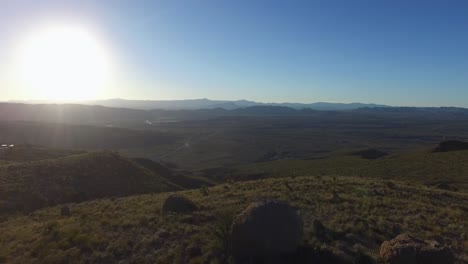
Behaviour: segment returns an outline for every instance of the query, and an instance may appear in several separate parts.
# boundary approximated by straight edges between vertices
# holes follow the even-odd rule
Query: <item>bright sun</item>
[[[29,92],[36,97],[43,99],[61,99],[72,100],[91,99],[98,95],[100,90],[106,85],[109,80],[110,70],[110,65],[107,54],[96,37],[84,28],[77,26],[49,26],[41,29],[28,36],[21,47],[19,63],[19,71],[20,79],[24,84]]]

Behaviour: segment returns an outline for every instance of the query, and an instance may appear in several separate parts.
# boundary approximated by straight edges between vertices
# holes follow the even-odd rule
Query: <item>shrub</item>
[[[199,189],[200,191],[200,193],[204,196],[208,196],[209,192],[208,194],[208,187],[205,185],[204,185]]]
[[[232,224],[235,216],[234,212],[230,211],[221,211],[217,216],[212,228],[214,236],[217,242],[218,246],[224,255],[226,257],[230,255],[230,233]]]

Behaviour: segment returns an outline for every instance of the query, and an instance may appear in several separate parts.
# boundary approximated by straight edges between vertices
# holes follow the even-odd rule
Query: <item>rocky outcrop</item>
[[[454,263],[455,259],[453,254],[449,248],[440,245],[434,241],[425,241],[406,234],[401,234],[391,240],[383,242],[380,249],[380,255],[384,262],[388,264],[449,264]]]

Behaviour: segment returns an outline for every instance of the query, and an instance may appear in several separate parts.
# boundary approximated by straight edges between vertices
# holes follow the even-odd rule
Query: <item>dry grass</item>
[[[422,186],[384,180],[352,177],[302,177],[271,179],[220,185],[207,189],[207,194],[198,190],[181,192],[202,207],[192,214],[161,216],[160,209],[166,194],[142,195],[116,199],[105,199],[70,205],[72,217],[61,217],[59,207],[54,207],[34,212],[29,216],[12,216],[0,223],[0,261],[15,263],[58,263],[65,262],[84,263],[88,262],[113,263],[120,261],[124,263],[218,263],[222,258],[222,244],[214,231],[220,224],[220,216],[228,210],[237,214],[251,202],[262,197],[270,197],[287,201],[301,210],[305,225],[304,243],[316,247],[325,248],[339,255],[352,259],[359,256],[360,252],[370,255],[375,259],[381,242],[405,231],[425,239],[437,239],[452,247],[460,255],[467,243],[466,233],[468,214],[468,195],[461,193],[431,189]],[[313,232],[312,224],[314,219],[320,219],[328,230],[326,236],[318,239]],[[189,247],[200,247],[200,254],[190,255],[185,251]],[[338,197],[332,196],[335,191]]]

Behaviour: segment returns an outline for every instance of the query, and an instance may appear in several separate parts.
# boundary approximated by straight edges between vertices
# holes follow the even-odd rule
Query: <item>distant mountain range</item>
[[[352,110],[367,107],[388,107],[385,105],[354,103],[347,104],[343,103],[334,103],[320,102],[307,104],[301,103],[264,103],[245,100],[227,101],[203,99],[179,100],[136,100],[114,99],[106,100],[92,101],[91,104],[113,107],[120,107],[138,109],[155,109],[178,110],[214,109],[216,108],[220,108],[228,110],[257,106],[280,106],[298,109],[330,110]]]
[[[336,103],[320,102],[305,104],[307,103],[264,103],[245,100],[228,101],[218,100],[211,100],[206,98],[204,99],[177,100],[137,100],[115,99],[99,100],[72,102],[72,103],[91,105],[96,105],[119,108],[127,108],[145,110],[159,109],[170,110],[188,110],[211,109],[219,108],[229,110],[258,106],[278,106],[287,107],[299,110],[302,109],[308,109],[329,111],[344,110],[353,110],[361,108],[388,107],[387,105],[356,103]],[[18,103],[46,104],[55,103],[71,103],[69,102],[39,101],[11,101]]]
[[[220,107],[208,108],[208,104],[203,105],[199,102],[200,109],[131,109],[129,104],[119,107],[111,107],[98,105],[70,104],[44,104],[0,103],[0,121],[26,121],[56,123],[79,124],[106,126],[123,126],[139,124],[146,124],[150,125],[153,123],[208,119],[222,117],[265,117],[269,116],[284,117],[318,117],[336,121],[341,118],[347,119],[366,118],[376,119],[385,118],[407,119],[409,118],[439,120],[468,120],[468,109],[451,107],[382,107],[363,107],[350,110],[351,104],[336,104],[330,105],[312,104],[320,107],[322,111],[310,108],[295,108],[282,105],[273,105],[263,104],[232,109],[225,109]],[[187,101],[180,101],[179,107],[187,106]],[[340,110],[330,110],[333,108],[341,107]],[[354,104],[354,108],[358,105],[364,106],[364,104]]]

